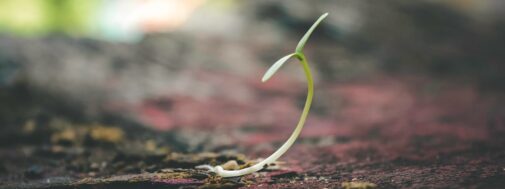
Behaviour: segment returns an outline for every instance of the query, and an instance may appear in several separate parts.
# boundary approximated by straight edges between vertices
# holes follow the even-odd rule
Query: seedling
[[[222,166],[217,166],[213,167],[209,165],[201,165],[196,167],[198,168],[207,169],[212,172],[214,172],[220,176],[225,177],[235,177],[244,175],[259,171],[268,165],[274,162],[282,155],[292,146],[296,139],[299,135],[303,127],[309,112],[312,101],[314,91],[313,86],[313,81],[311,73],[305,56],[303,53],[303,49],[308,39],[312,33],[322,20],[327,17],[328,13],[325,13],[319,17],[317,21],[313,24],[301,39],[298,44],[294,52],[283,57],[276,62],[267,70],[262,79],[262,82],[265,82],[271,78],[280,68],[283,64],[287,62],[290,58],[295,57],[299,60],[302,66],[307,79],[308,92],[304,108],[301,115],[298,123],[295,129],[291,135],[285,143],[276,151],[271,155],[265,159],[258,163],[250,167],[238,170],[224,170]]]

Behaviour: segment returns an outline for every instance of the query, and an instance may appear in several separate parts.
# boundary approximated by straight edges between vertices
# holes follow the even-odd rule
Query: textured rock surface
[[[313,187],[317,188],[362,186],[383,188],[400,187],[458,188],[462,187],[499,188],[505,186],[505,154],[503,150],[505,129],[502,103],[496,94],[481,93],[469,86],[448,84],[434,92],[426,92],[424,87],[430,80],[419,79],[378,77],[373,81],[345,83],[319,90],[321,98],[315,108],[300,139],[276,165],[258,173],[240,178],[223,179],[192,167],[202,164],[222,164],[230,160],[236,160],[240,166],[250,165],[256,157],[264,157],[274,151],[289,134],[298,114],[297,99],[304,94],[301,90],[292,94],[273,95],[256,104],[242,104],[219,99],[197,103],[190,99],[173,97],[164,100],[174,102],[170,109],[150,101],[152,111],[163,112],[158,115],[146,114],[144,105],[139,107],[140,115],[154,122],[161,116],[174,120],[175,125],[187,124],[189,127],[179,127],[160,133],[112,115],[90,121],[77,117],[79,110],[59,110],[49,104],[59,101],[43,94],[36,94],[47,102],[35,101],[12,110],[6,107],[2,108],[3,115],[15,120],[10,122],[13,126],[2,127],[0,155],[0,179],[2,188],[117,188],[157,187],[161,188],[180,187],[245,187],[258,188]],[[2,101],[15,103],[11,95],[21,88],[2,91]],[[195,114],[194,119],[182,118],[173,115],[183,115],[187,113]],[[276,118],[261,118],[264,110]],[[276,102],[275,107],[270,103],[262,111],[261,106],[265,102]],[[207,103],[221,108],[208,110]],[[269,93],[267,89],[257,89],[261,93]],[[237,109],[231,114],[225,109]],[[33,117],[29,111],[39,111]],[[28,94],[27,99],[36,98]],[[264,120],[258,124],[253,120]]]

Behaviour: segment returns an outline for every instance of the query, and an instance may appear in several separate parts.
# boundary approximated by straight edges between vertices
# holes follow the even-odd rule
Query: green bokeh
[[[14,33],[14,35],[29,36],[41,35],[49,33],[62,33],[70,35],[89,35],[95,30],[96,14],[99,10],[100,0],[7,0],[5,1],[0,1],[0,32]]]

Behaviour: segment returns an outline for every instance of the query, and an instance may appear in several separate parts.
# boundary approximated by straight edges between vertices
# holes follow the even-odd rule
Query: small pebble
[[[240,167],[237,162],[238,161],[232,160],[229,161],[225,163],[226,164],[221,165],[223,169],[228,170],[236,170],[240,169]]]

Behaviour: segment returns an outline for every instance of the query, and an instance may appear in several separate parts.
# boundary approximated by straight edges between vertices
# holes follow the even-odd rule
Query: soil
[[[199,132],[181,128],[160,132],[114,115],[107,115],[91,121],[79,117],[80,109],[53,105],[60,100],[49,95],[20,86],[10,88],[1,92],[2,101],[20,105],[1,108],[3,123],[0,140],[0,188],[231,188],[426,188],[503,188],[505,184],[504,122],[498,99],[489,94],[481,94],[466,87],[449,88],[436,94],[422,95],[409,93],[408,86],[420,81],[404,79],[401,83],[383,78],[381,82],[350,83],[337,86],[328,92],[340,94],[346,103],[338,112],[340,118],[329,121],[322,116],[336,113],[321,107],[317,107],[296,145],[275,165],[257,173],[237,178],[223,178],[193,167],[204,164],[219,165],[234,160],[242,167],[254,164],[254,159],[248,159],[242,152],[252,157],[263,157],[272,152],[289,133],[289,126],[278,129],[243,125],[229,128],[218,128]],[[198,135],[217,140],[231,140],[237,145],[231,146],[227,143],[200,141],[192,136]],[[366,112],[381,109],[379,114]],[[227,137],[218,132],[233,133]],[[208,152],[206,148],[216,152]]]

